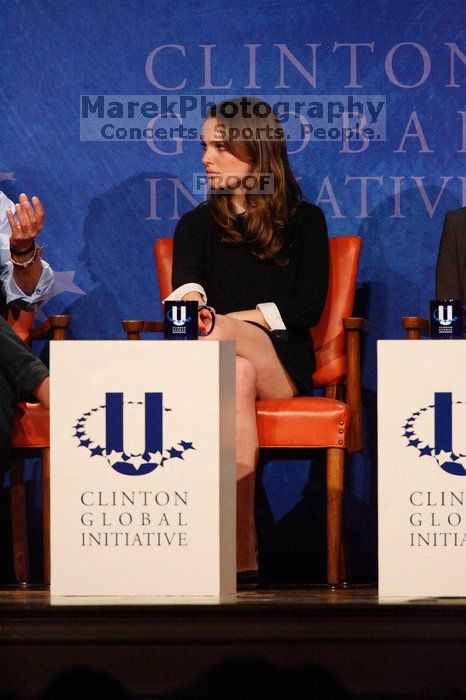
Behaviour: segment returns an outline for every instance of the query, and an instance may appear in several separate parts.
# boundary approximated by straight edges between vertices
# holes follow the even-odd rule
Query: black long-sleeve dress
[[[183,215],[178,224],[174,236],[174,255],[172,281],[173,289],[188,283],[198,283],[205,289],[209,303],[220,314],[256,308],[259,303],[272,302],[276,304],[287,330],[268,330],[259,325],[268,334],[283,365],[295,382],[300,395],[312,395],[312,374],[315,368],[315,357],[309,328],[319,321],[326,299],[328,275],[328,242],[326,220],[320,208],[302,200],[286,225],[285,246],[280,256],[289,258],[289,264],[284,267],[262,260],[252,253],[248,242],[237,244],[222,241],[222,229],[215,223],[208,201]],[[247,222],[244,213],[236,218],[237,230],[245,233]]]

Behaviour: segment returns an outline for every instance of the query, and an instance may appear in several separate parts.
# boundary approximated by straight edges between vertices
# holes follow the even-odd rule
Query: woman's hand
[[[199,307],[206,303],[201,293],[194,291],[193,292],[189,292],[183,296],[181,300],[184,301],[197,301]]]
[[[201,309],[198,316],[198,326],[199,330],[205,333],[209,330],[211,324],[211,320],[210,313],[205,309]],[[199,292],[194,291],[186,294],[182,297],[182,301],[197,301],[198,306],[205,306],[205,300]]]
[[[15,206],[18,222],[10,210],[6,211],[11,231],[10,242],[10,246],[20,251],[26,250],[31,247],[42,228],[44,217],[44,209],[38,197],[33,197],[30,203],[26,194],[22,193],[19,198],[19,202]]]

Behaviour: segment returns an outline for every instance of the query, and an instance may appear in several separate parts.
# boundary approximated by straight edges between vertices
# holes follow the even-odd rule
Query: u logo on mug
[[[187,321],[190,320],[186,313],[186,306],[184,305],[179,307],[175,306],[171,308],[169,314],[168,312],[168,317],[172,322],[175,326],[182,326],[186,325]]]
[[[166,301],[164,304],[164,338],[168,340],[195,340],[200,336],[207,336],[211,334],[215,325],[215,310],[208,306],[198,306],[197,301]],[[199,312],[202,310],[207,310],[210,317],[210,325],[207,331],[199,330]]]

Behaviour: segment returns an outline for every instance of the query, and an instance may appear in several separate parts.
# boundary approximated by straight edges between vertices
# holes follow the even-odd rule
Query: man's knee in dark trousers
[[[0,316],[0,464],[6,461],[11,429],[12,406],[18,401],[30,398],[35,390],[48,375],[48,369],[32,352],[13,330],[4,318]]]

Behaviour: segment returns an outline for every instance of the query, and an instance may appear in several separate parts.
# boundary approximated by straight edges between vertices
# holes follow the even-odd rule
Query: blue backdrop
[[[366,454],[353,459],[348,471],[347,509],[349,534],[356,576],[371,577],[376,571],[376,447],[375,436],[376,340],[401,337],[400,315],[426,314],[428,300],[433,297],[436,253],[445,211],[466,204],[466,137],[464,13],[439,0],[288,2],[238,0],[221,4],[140,0],[23,1],[0,0],[0,36],[2,63],[0,78],[0,186],[13,200],[22,190],[40,196],[46,208],[44,255],[58,273],[55,293],[43,312],[72,314],[72,338],[122,338],[121,318],[160,318],[152,245],[157,238],[172,234],[178,218],[202,198],[192,194],[192,173],[200,171],[200,143],[158,143],[152,148],[144,142],[80,141],[80,95],[240,94],[263,95],[387,95],[387,139],[369,144],[351,144],[351,152],[342,152],[342,142],[310,142],[290,159],[307,198],[322,205],[332,236],[355,232],[363,238],[358,304],[373,326],[364,349],[364,399],[366,418]],[[322,464],[281,461],[264,465],[258,496],[263,571],[272,575],[321,576],[324,547]],[[38,469],[30,470],[32,528],[38,544]],[[155,83],[183,88],[167,90],[156,87]]]

